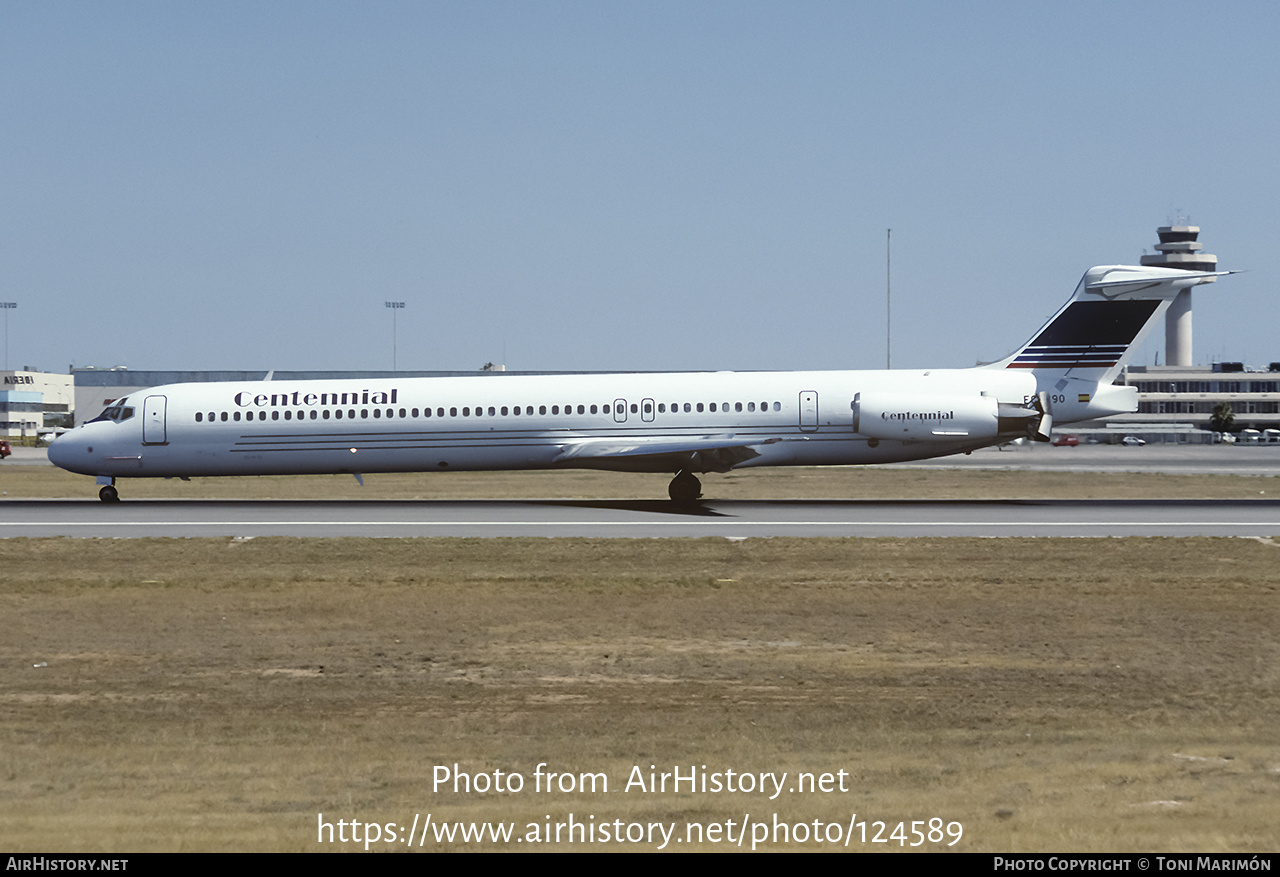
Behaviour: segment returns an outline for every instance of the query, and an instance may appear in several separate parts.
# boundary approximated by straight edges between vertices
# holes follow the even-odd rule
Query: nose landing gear
[[[118,491],[114,485],[115,480],[114,477],[102,476],[97,481],[102,485],[99,492],[99,499],[104,502],[119,502],[119,497]]]

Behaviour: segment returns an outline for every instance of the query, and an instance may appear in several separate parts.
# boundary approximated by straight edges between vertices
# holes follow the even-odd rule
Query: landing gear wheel
[[[102,486],[99,493],[100,500],[104,502],[119,502],[119,495],[117,489],[113,485]]]
[[[693,474],[686,471],[680,471],[669,484],[669,496],[672,501],[680,503],[692,503],[701,497],[700,482]]]

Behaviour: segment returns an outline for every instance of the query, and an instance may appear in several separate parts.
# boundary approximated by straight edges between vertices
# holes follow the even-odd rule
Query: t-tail
[[[1036,395],[1028,404],[1044,415],[1034,437],[1047,441],[1052,423],[1076,422],[1137,411],[1137,389],[1112,384],[1137,346],[1165,313],[1175,297],[1182,291],[1234,272],[1202,272],[1168,268],[1125,266],[1100,266],[1087,270],[1071,298],[1032,339],[1007,358],[985,368],[1030,370],[1036,379]]]

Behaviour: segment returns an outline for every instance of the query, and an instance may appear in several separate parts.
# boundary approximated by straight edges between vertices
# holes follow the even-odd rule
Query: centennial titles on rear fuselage
[[[923,412],[906,411],[896,412],[882,412],[880,416],[883,421],[949,421],[955,419],[954,410],[941,411]]]

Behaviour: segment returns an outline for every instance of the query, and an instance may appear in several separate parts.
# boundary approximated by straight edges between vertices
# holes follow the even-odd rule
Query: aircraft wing
[[[661,471],[685,469],[703,472],[727,472],[736,465],[759,456],[758,447],[783,441],[781,437],[728,435],[650,438],[640,437],[583,438],[567,442],[553,462],[563,465],[610,469],[633,469],[645,471]]]

